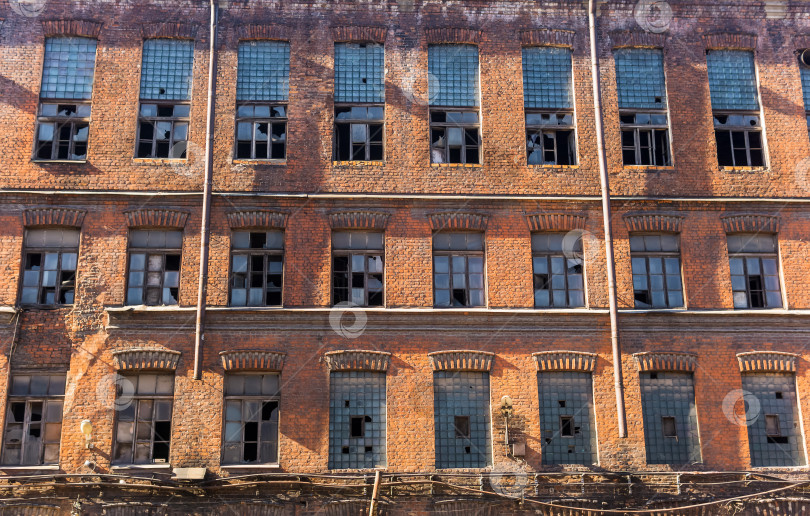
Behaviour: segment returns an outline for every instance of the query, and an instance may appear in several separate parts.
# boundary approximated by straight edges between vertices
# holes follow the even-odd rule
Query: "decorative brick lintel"
[[[462,28],[438,28],[436,29],[430,29],[426,30],[426,35],[427,43],[431,44],[454,43],[479,44],[482,36],[482,31],[478,30]]]
[[[534,29],[521,31],[521,44],[529,46],[552,46],[573,48],[575,32],[570,30],[548,29]]]
[[[175,370],[177,366],[181,353],[178,351],[159,349],[134,348],[132,349],[113,351],[112,353],[115,364],[118,370],[126,371],[131,370]]]
[[[435,371],[478,371],[487,372],[491,370],[494,353],[480,351],[462,350],[452,350],[429,353],[428,355]]]
[[[738,33],[712,33],[703,36],[704,44],[707,49],[735,49],[752,50],[756,49],[757,43],[757,36],[754,34]]]
[[[385,230],[390,214],[385,212],[375,211],[340,211],[329,214],[330,225],[332,229],[374,229]]]
[[[248,24],[244,25],[240,25],[236,27],[236,35],[238,40],[280,40],[285,41],[290,39],[289,30],[285,27],[279,25],[263,24]]]
[[[531,231],[560,231],[585,230],[586,217],[584,214],[568,213],[539,213],[526,215],[528,222]]]
[[[761,232],[778,233],[779,229],[779,217],[770,215],[754,214],[739,214],[733,215],[720,216],[726,233],[749,232]]]
[[[124,212],[126,216],[129,227],[149,227],[172,228],[184,228],[189,214],[185,212],[174,210],[152,209],[140,209],[136,210],[129,210]]]
[[[326,352],[324,358],[328,368],[331,371],[367,371],[386,372],[388,368],[391,354],[386,352],[376,351],[346,350]]]
[[[333,37],[336,42],[365,42],[384,43],[386,39],[387,31],[385,27],[342,26],[341,26],[333,28]]]
[[[590,372],[594,371],[597,355],[593,353],[568,351],[549,351],[533,353],[532,356],[539,372],[548,371],[569,371]]]
[[[764,372],[787,373],[796,373],[796,359],[798,355],[791,353],[767,351],[769,352],[749,352],[737,354],[740,370],[742,372]]]
[[[43,30],[44,36],[66,35],[90,37],[96,38],[100,35],[102,27],[102,23],[88,20],[44,20],[41,22]]]
[[[656,213],[647,213],[643,214],[627,214],[623,217],[629,232],[663,232],[680,233],[682,224],[684,217],[676,214]]]
[[[225,371],[243,371],[247,370],[258,371],[282,371],[287,353],[279,352],[248,350],[239,350],[237,351],[226,351],[220,352],[223,367]]]
[[[451,230],[466,230],[485,231],[487,226],[488,218],[486,215],[472,213],[450,212],[428,214],[432,231]]]
[[[198,27],[197,24],[170,22],[162,23],[146,23],[141,26],[141,34],[143,38],[170,38],[195,39]]]
[[[23,211],[23,222],[25,227],[42,226],[58,226],[81,227],[86,214],[86,210],[80,210],[64,208],[38,208]]]
[[[227,214],[229,224],[232,229],[259,228],[284,228],[286,225],[288,214],[283,212],[264,210],[253,210],[251,211],[235,211]]]
[[[689,353],[663,352],[645,352],[633,354],[640,372],[655,371],[665,371],[694,372],[697,366],[697,355]]]

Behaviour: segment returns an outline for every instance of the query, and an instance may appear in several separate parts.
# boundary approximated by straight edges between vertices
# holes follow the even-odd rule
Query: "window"
[[[663,65],[663,54],[661,50],[631,48],[615,50],[616,79],[619,104],[623,159],[624,165],[671,166],[668,126],[666,89]]]
[[[92,93],[97,42],[95,39],[79,37],[48,37],[45,41],[45,53],[37,122],[34,160],[86,160],[91,109],[90,101]]]
[[[369,43],[336,43],[335,48],[335,121],[334,160],[339,161],[383,161],[384,115],[385,92],[384,87],[384,45]]]
[[[594,425],[592,377],[590,373],[572,372],[540,372],[538,376],[540,407],[542,462],[546,465],[569,464],[581,464],[590,465],[597,463],[596,448],[596,434]]]
[[[782,308],[782,300],[779,278],[776,234],[736,234],[728,236],[728,244],[734,308]]]
[[[333,371],[330,376],[329,449],[329,469],[366,469],[386,466],[386,373],[378,372],[349,371]]]
[[[231,290],[230,306],[282,306],[284,233],[278,229],[272,231],[242,231],[234,232],[232,238],[232,251]]]
[[[707,53],[708,72],[719,165],[725,167],[764,167],[764,155],[754,59],[753,53],[749,51],[731,50],[712,50]]]
[[[747,403],[755,401],[746,399],[746,414],[750,414],[753,419],[749,419],[747,428],[752,467],[789,467],[805,465],[804,441],[800,427],[795,376],[791,374],[745,373],[742,377],[742,389],[755,398],[759,405],[759,410],[750,409]]]
[[[24,240],[25,249],[23,279],[21,294],[21,305],[70,305],[74,303],[78,252],[80,231],[76,229],[26,229]]]
[[[431,159],[433,163],[463,163],[476,164],[481,162],[480,148],[481,142],[479,120],[479,76],[478,48],[472,45],[430,45],[428,51],[431,148]]]
[[[383,291],[384,276],[383,271],[383,233],[379,232],[347,231],[337,231],[332,233],[333,267],[333,304],[348,302],[358,306],[384,306]]]
[[[287,105],[289,93],[289,64],[290,48],[289,43],[276,41],[242,41],[238,47],[236,138],[236,159],[259,160],[286,160],[287,130]]]
[[[483,233],[434,233],[433,237],[434,283],[434,305],[438,307],[465,307],[484,306],[485,302],[484,293],[484,258]]]
[[[140,101],[136,155],[137,158],[160,158],[185,159],[188,134],[193,61],[193,41],[165,39],[149,39],[144,42],[140,88]]]
[[[677,433],[676,418],[669,416],[665,416],[661,418],[662,420],[662,431],[664,437],[673,438],[677,438]]]
[[[545,47],[526,47],[522,52],[523,81],[526,130],[527,160],[529,165],[576,165],[576,136],[574,124],[571,51],[567,48]]]
[[[805,65],[802,61],[802,52],[799,55],[799,65],[803,96],[808,132],[810,135],[810,66]],[[809,51],[807,55],[810,55]]]
[[[701,462],[701,456],[695,402],[693,377],[691,373],[667,372],[640,372],[640,383],[642,399],[642,412],[647,460],[647,464],[685,464]]]
[[[129,237],[129,267],[127,291],[127,305],[178,305],[180,271],[181,263],[182,231],[151,230],[131,230]]]
[[[8,466],[58,464],[62,424],[62,415],[66,378],[66,374],[38,374],[26,375],[14,374],[11,378],[3,446],[2,464]]]
[[[630,236],[630,244],[635,306],[637,308],[675,308],[684,306],[681,278],[679,243],[679,236],[675,234],[659,234],[641,235],[636,234]]]
[[[577,233],[536,233],[531,236],[533,263],[534,300],[535,308],[554,307],[584,307],[584,286],[583,275],[582,242],[581,235]]]
[[[172,410],[173,406],[174,374],[140,374],[136,375],[119,376],[116,383],[117,391],[117,407],[113,463],[137,464],[168,463],[170,455]]]
[[[275,373],[266,374],[226,374],[224,387],[225,421],[223,464],[257,464],[278,463],[278,435],[280,394],[279,393],[279,375]]]
[[[434,375],[434,412],[436,468],[477,468],[489,466],[492,461],[490,427],[490,403],[489,374],[485,372],[464,372],[436,371]]]

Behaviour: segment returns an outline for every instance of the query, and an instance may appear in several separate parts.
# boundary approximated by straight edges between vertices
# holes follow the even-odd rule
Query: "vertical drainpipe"
[[[193,379],[201,380],[202,352],[204,341],[205,308],[207,289],[210,231],[210,215],[213,181],[213,162],[214,120],[217,60],[216,48],[217,42],[217,27],[218,11],[217,0],[210,0],[209,57],[207,113],[205,160],[205,177],[203,189],[203,199],[201,229],[200,264],[196,318],[194,356],[194,368]]]
[[[614,379],[619,437],[627,438],[626,417],[622,368],[622,358],[618,327],[618,314],[614,254],[612,238],[611,216],[609,182],[604,143],[599,62],[597,49],[596,4],[597,0],[589,0],[589,27],[591,70],[593,87],[594,107],[598,157],[602,199],[602,205],[605,239],[608,285],[611,340],[614,369]]]

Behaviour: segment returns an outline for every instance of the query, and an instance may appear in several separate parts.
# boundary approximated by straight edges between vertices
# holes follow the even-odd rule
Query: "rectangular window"
[[[87,153],[91,107],[90,102],[92,94],[97,43],[96,39],[80,37],[48,37],[45,41],[45,52],[37,122],[34,160],[85,160]]]
[[[464,372],[436,371],[434,375],[434,412],[436,468],[478,468],[490,466],[492,461],[490,427],[490,399],[489,374],[485,372]]]
[[[751,462],[752,467],[792,467],[805,465],[804,440],[800,428],[795,375],[788,374],[746,373],[742,375],[742,388],[745,393],[746,413],[750,417],[747,422]],[[751,408],[753,404],[757,404],[757,410]]]
[[[76,229],[26,229],[24,240],[24,266],[21,296],[21,305],[70,305],[74,303],[78,252],[80,231]]]
[[[685,464],[701,462],[701,457],[694,392],[694,381],[691,373],[666,372],[640,373],[640,383],[642,399],[642,412],[647,460],[647,464]]]
[[[738,50],[712,50],[707,53],[708,72],[719,165],[726,167],[761,167],[765,164],[754,59],[754,52]]]
[[[485,305],[484,284],[484,245],[482,233],[434,233],[433,238],[434,284],[434,307],[472,307]]]
[[[137,158],[152,158],[185,159],[187,145],[194,50],[192,41],[167,39],[149,39],[144,41],[140,87],[140,101],[136,155]]]
[[[592,378],[590,373],[570,372],[540,372],[538,376],[540,407],[542,462],[547,465],[568,464],[582,464],[589,465],[597,463],[596,448],[596,433],[593,424],[594,419]]]
[[[347,231],[335,231],[332,235],[333,267],[332,285],[333,289],[333,304],[348,302],[357,306],[384,306],[383,288],[384,282],[383,259],[384,255],[383,238],[383,232]]]
[[[289,43],[276,41],[242,41],[238,47],[236,138],[236,159],[259,160],[286,160],[287,130],[287,107],[289,92],[289,66],[290,48]]]
[[[232,233],[230,306],[282,306],[284,243],[284,233],[278,229],[271,231],[239,231]]]
[[[777,244],[776,235],[770,234],[735,234],[728,236],[728,245],[734,308],[782,308],[782,303],[778,267]]]
[[[272,464],[278,462],[278,437],[280,395],[279,390],[279,375],[275,373],[266,374],[226,374],[224,388],[225,420],[223,464]]]
[[[679,239],[678,234],[659,234],[641,235],[635,234],[630,236],[630,245],[635,304],[635,308],[675,308],[684,306],[681,278]]]
[[[329,469],[367,469],[386,466],[386,380],[385,373],[356,371],[335,371],[330,374],[329,453]]]
[[[150,230],[131,230],[129,237],[129,267],[127,287],[127,305],[178,305],[181,262],[182,231]]]
[[[473,45],[430,45],[428,49],[430,121],[431,143],[431,159],[433,163],[481,163],[480,147],[481,143],[479,117],[479,66],[478,49]]]
[[[117,393],[116,404],[116,426],[114,436],[113,462],[121,464],[138,464],[169,463],[170,454],[172,410],[173,406],[174,374],[140,374],[136,375],[119,376],[116,382]]]
[[[548,47],[527,47],[522,50],[523,83],[526,130],[527,160],[529,165],[576,165],[576,135],[574,123],[571,50],[566,48]]]
[[[810,66],[805,65],[802,61],[800,56],[799,62],[800,61],[799,67],[803,94],[803,102],[805,110],[808,132],[810,135]]]
[[[58,464],[59,457],[62,423],[62,414],[66,380],[66,374],[41,374],[23,375],[13,374],[11,379],[3,444],[2,464],[9,466]]]
[[[563,233],[534,233],[531,238],[533,266],[534,302],[536,308],[558,307],[584,307],[584,290],[582,248],[581,234],[572,232],[567,234]]]

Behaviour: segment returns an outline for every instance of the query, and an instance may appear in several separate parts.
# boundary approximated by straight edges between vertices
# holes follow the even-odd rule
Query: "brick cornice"
[[[749,232],[759,232],[778,233],[780,220],[778,216],[759,214],[735,214],[731,215],[720,216],[726,233]]]
[[[333,37],[335,42],[365,42],[384,43],[386,39],[387,31],[386,27],[351,26],[339,26],[333,28]]]
[[[40,226],[58,226],[81,227],[86,211],[66,208],[36,208],[23,211],[23,223],[25,227]]]
[[[740,370],[742,372],[763,372],[786,373],[796,373],[796,359],[798,355],[791,353],[767,351],[768,352],[749,352],[737,354]]]
[[[575,213],[539,213],[535,214],[530,214],[526,215],[530,231],[561,231],[584,230],[585,226],[586,218],[585,214]]]
[[[180,357],[181,353],[177,351],[162,349],[135,348],[131,349],[114,351],[112,353],[115,364],[118,370],[124,371],[135,370],[175,370]]]
[[[146,23],[141,26],[141,36],[146,39],[151,38],[166,38],[195,39],[197,31],[198,25],[194,24],[173,22],[166,22],[162,23]]]
[[[236,350],[234,351],[224,351],[219,353],[221,358],[223,367],[225,371],[282,371],[287,353],[279,352],[248,350]]]
[[[333,229],[372,229],[385,230],[390,214],[386,212],[365,210],[359,210],[357,211],[337,211],[329,214],[330,227]]]
[[[689,353],[663,352],[644,352],[633,354],[638,368],[640,372],[661,371],[694,372],[697,365],[697,355]]]
[[[533,29],[521,31],[521,43],[525,46],[552,46],[573,48],[575,32],[570,30],[548,29]]]
[[[569,371],[590,372],[594,371],[597,355],[593,353],[566,351],[549,351],[533,353],[532,356],[539,372],[548,371]]]
[[[432,231],[451,230],[464,230],[485,231],[487,226],[488,216],[484,214],[456,212],[440,212],[436,213],[428,214]]]
[[[234,211],[227,214],[229,224],[232,229],[263,228],[284,228],[286,225],[288,214],[284,212],[265,210],[246,210],[244,211]]]
[[[752,50],[756,49],[757,41],[757,36],[753,34],[724,32],[705,34],[703,38],[706,49],[733,49]]]
[[[90,37],[97,38],[100,34],[103,23],[87,20],[66,19],[64,20],[44,20],[41,22],[44,36],[68,35]]]
[[[290,34],[287,27],[275,24],[249,24],[241,25],[236,26],[236,35],[238,40],[279,40],[286,41],[290,39]]]
[[[350,350],[329,351],[323,355],[329,371],[367,371],[386,372],[388,368],[391,354],[386,352],[376,351]]]
[[[680,233],[683,219],[683,216],[675,214],[662,213],[636,213],[623,215],[624,220],[629,232],[661,232]]]
[[[425,31],[428,44],[454,43],[479,44],[482,34],[481,30],[462,28],[438,28],[434,29],[429,29]]]
[[[128,227],[149,227],[172,228],[184,228],[189,214],[185,212],[175,210],[157,209],[139,209],[135,210],[128,210],[124,212],[127,218]]]
[[[429,353],[428,355],[435,371],[476,371],[489,372],[491,369],[494,353],[480,351],[466,350],[452,350]]]

